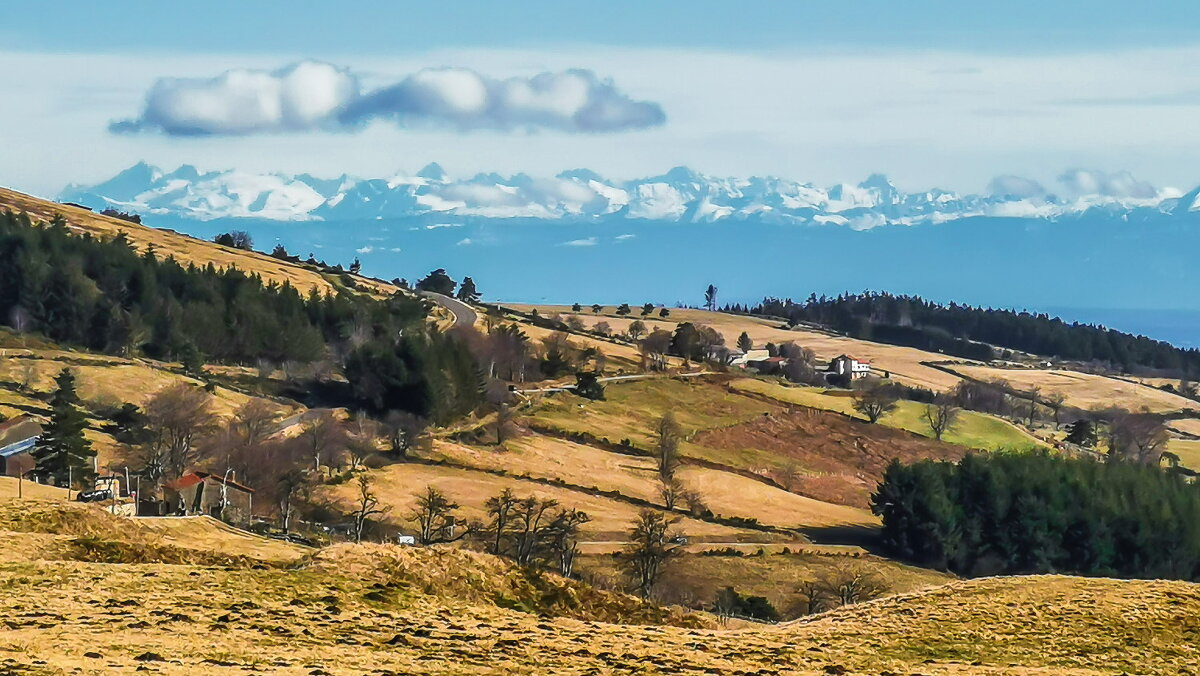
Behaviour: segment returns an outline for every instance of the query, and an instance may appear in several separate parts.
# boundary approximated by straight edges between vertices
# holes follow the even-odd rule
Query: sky
[[[1125,171],[1155,186],[1188,189],[1200,183],[1194,158],[1200,155],[1200,3],[1192,2],[855,2],[542,2],[214,2],[107,2],[5,3],[0,9],[0,87],[9,94],[0,109],[0,184],[49,197],[69,183],[95,183],[142,159],[167,168],[186,163],[209,169],[372,176],[415,171],[434,160],[458,177],[485,171],[546,175],[584,166],[616,180],[654,175],[680,164],[718,176],[774,175],[828,185],[886,172],[904,191],[937,188],[979,193],[999,175],[1026,177],[1051,186],[1068,169]]]

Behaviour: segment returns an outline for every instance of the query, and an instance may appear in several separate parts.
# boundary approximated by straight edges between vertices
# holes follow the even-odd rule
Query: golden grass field
[[[1200,471],[1200,440],[1189,440],[1173,438],[1168,441],[1167,450],[1177,455],[1180,459],[1180,464],[1190,469]]]
[[[1019,389],[1028,389],[1033,386],[1041,387],[1043,397],[1052,393],[1060,393],[1066,396],[1066,403],[1070,406],[1087,409],[1117,406],[1132,410],[1148,409],[1153,412],[1168,412],[1189,409],[1200,411],[1200,403],[1150,387],[1103,376],[1062,370],[1009,369],[972,365],[956,365],[949,367],[965,375],[982,380],[1002,379]]]
[[[11,355],[0,359],[0,380],[19,382],[24,379],[28,367],[32,376],[30,383],[34,391],[46,393],[53,390],[55,377],[66,367],[76,374],[78,392],[82,400],[97,404],[119,405],[126,402],[142,405],[161,389],[181,382],[199,386],[204,385],[201,381],[166,369],[165,365],[147,360],[131,360],[108,357],[93,358],[91,354],[75,353],[54,353],[44,354],[40,351],[29,351],[15,359]],[[227,416],[250,399],[248,395],[217,385],[213,392],[213,412],[221,416]],[[76,363],[80,360],[87,360],[85,364]]]
[[[650,318],[641,318],[637,307],[632,316],[621,318],[613,314],[616,306],[606,306],[602,315],[596,315],[587,308],[578,315],[589,327],[600,321],[607,321],[615,330],[624,331],[634,319],[641,319],[650,329],[661,328],[672,332],[680,322],[693,322],[707,325],[722,333],[727,345],[733,345],[742,332],[747,332],[757,349],[764,347],[768,342],[779,343],[790,341],[815,352],[819,360],[827,361],[841,354],[848,354],[871,362],[873,368],[890,372],[898,381],[939,391],[953,387],[959,379],[951,375],[924,365],[920,362],[945,360],[945,355],[904,347],[888,345],[844,337],[807,329],[787,330],[780,322],[745,316],[691,309],[671,309],[669,317],[664,320],[658,318],[657,313]],[[572,313],[570,306],[534,305],[514,305],[510,306],[527,312],[535,308],[544,315],[561,314],[564,318]]]
[[[450,499],[461,505],[460,516],[481,521],[487,521],[485,501],[509,487],[520,497],[533,495],[541,499],[555,499],[562,507],[580,509],[592,518],[581,530],[583,539],[605,541],[621,541],[643,507],[603,496],[597,496],[563,487],[457,467],[414,464],[396,464],[371,472],[375,492],[391,511],[382,518],[403,528],[411,528],[410,516],[416,504],[417,498],[429,485],[439,489]],[[715,542],[770,542],[781,538],[764,532],[738,528],[682,517],[679,527],[688,537]],[[357,485],[349,483],[321,487],[321,494],[348,508],[357,490]]]
[[[152,555],[143,562],[98,562],[34,557],[0,559],[0,613],[6,625],[0,636],[0,669],[15,674],[103,673],[226,674],[254,671],[287,674],[470,674],[727,673],[782,674],[1074,675],[1195,673],[1200,667],[1200,586],[1185,582],[1108,580],[1054,576],[989,578],[934,586],[945,577],[866,558],[899,589],[915,590],[776,626],[737,624],[722,630],[709,616],[658,607],[551,575],[531,575],[498,558],[454,549],[339,545],[303,557],[303,566],[287,566],[251,555],[219,564],[155,562]],[[782,606],[793,583],[840,562],[838,557],[775,554],[741,561],[739,590],[773,594]],[[116,518],[85,506],[20,522],[10,504],[0,503],[0,535],[10,540],[111,530]],[[724,568],[734,560],[686,555],[677,561],[701,568]]]
[[[561,480],[574,485],[612,491],[662,505],[656,461],[651,458],[625,455],[555,438],[536,435],[525,435],[506,442],[503,450],[465,446],[441,442],[435,444],[435,457],[450,459],[459,464],[488,469],[503,469],[511,474]],[[877,519],[865,510],[813,500],[734,473],[697,466],[685,466],[679,470],[678,477],[688,489],[699,491],[714,512],[723,516],[757,519],[762,524],[785,528],[877,525]]]
[[[0,476],[0,501],[18,498],[18,492],[26,499],[61,500],[66,500],[67,494],[66,489],[40,484],[29,481],[20,481],[16,478],[7,476]]]
[[[1171,420],[1168,425],[1183,432],[1200,437],[1200,419],[1196,418]]]

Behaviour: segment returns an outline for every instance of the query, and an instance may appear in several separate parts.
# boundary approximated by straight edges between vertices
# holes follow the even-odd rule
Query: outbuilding
[[[163,484],[163,492],[168,514],[179,515],[205,514],[231,521],[248,522],[252,511],[254,489],[236,482],[234,476],[224,476],[206,472],[194,471]]]

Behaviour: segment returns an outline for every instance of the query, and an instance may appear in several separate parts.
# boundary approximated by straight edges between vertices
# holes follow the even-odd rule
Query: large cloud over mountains
[[[162,78],[149,91],[140,117],[113,123],[109,128],[116,132],[160,131],[169,135],[241,135],[322,130],[353,130],[374,119],[388,119],[407,127],[448,127],[460,129],[550,129],[573,133],[601,133],[654,127],[666,121],[661,107],[653,102],[632,100],[609,81],[581,69],[496,80],[464,68],[423,69],[390,86],[363,93],[358,78],[348,70],[323,62],[305,61],[274,71],[237,69],[212,78]]]

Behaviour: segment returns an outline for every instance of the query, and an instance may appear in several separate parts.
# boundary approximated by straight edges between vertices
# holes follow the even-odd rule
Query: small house
[[[750,364],[748,362],[765,360],[770,357],[769,351],[765,349],[752,349],[735,357],[730,363],[736,366],[744,366]]]
[[[777,357],[768,357],[764,359],[751,360],[746,362],[747,367],[756,371],[761,374],[766,375],[780,373],[787,362],[786,358],[775,356]]]
[[[37,465],[31,453],[42,432],[40,424],[30,416],[19,416],[0,424],[0,475],[13,477],[24,476]]]
[[[860,360],[848,355],[842,354],[831,361],[827,374],[845,377],[853,381],[870,376],[871,368],[869,361]]]
[[[248,521],[252,512],[254,489],[236,482],[235,477],[195,471],[185,474],[177,479],[167,482],[162,487],[168,514],[181,515],[205,514],[234,521]]]

